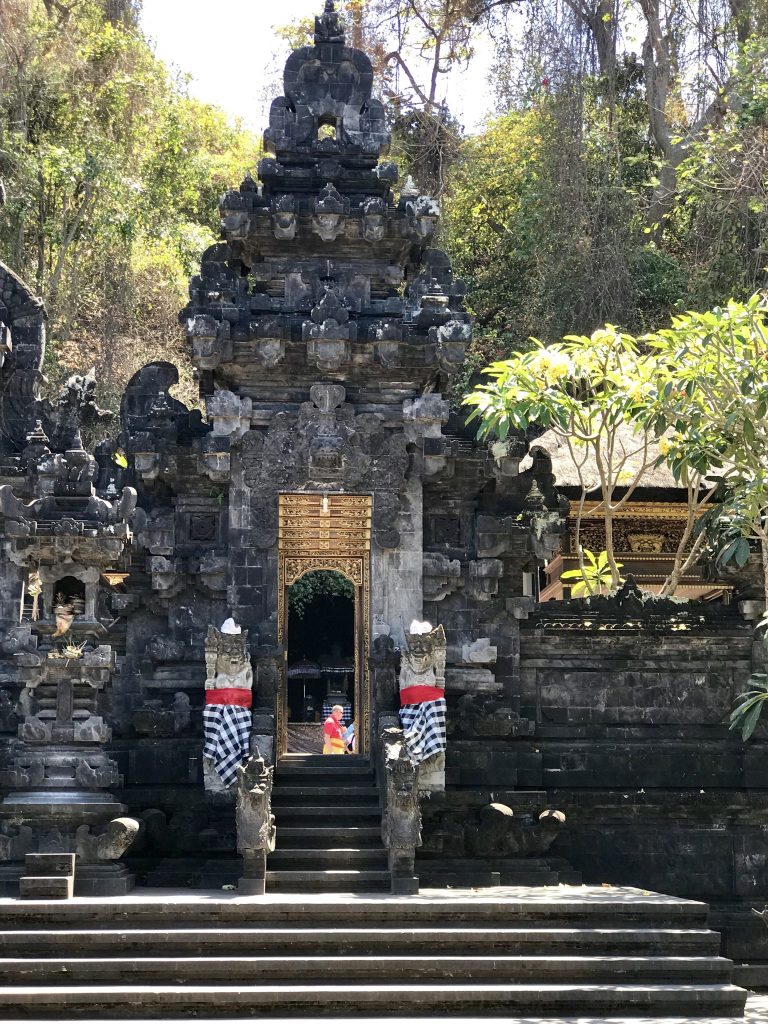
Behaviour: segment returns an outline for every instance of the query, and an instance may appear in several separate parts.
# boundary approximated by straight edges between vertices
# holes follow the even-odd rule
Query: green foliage
[[[589,549],[583,549],[583,564],[579,569],[569,570],[561,574],[561,580],[566,582],[572,580],[578,581],[571,587],[571,596],[575,598],[586,597],[602,593],[612,588],[613,582],[612,573],[607,551],[602,551],[597,557]],[[623,568],[622,563],[616,562],[616,568]],[[622,583],[623,579],[619,578],[618,583]]]
[[[248,134],[228,123],[222,112],[193,99],[153,53],[125,3],[126,17],[114,16],[119,5],[87,0],[62,8],[35,0],[6,0],[0,14],[0,144],[0,171],[9,197],[0,219],[0,247],[5,258],[47,302],[50,341],[46,370],[55,385],[62,375],[97,365],[103,400],[115,402],[127,378],[144,362],[161,356],[175,358],[188,385],[192,373],[184,357],[176,313],[183,303],[186,281],[203,251],[217,236],[216,200],[224,188],[236,182],[255,161],[257,146]]]
[[[290,586],[288,592],[288,603],[290,612],[302,620],[312,602],[319,597],[339,597],[349,599],[354,599],[354,585],[344,576],[338,572],[326,570],[317,570],[301,577]]]
[[[566,96],[539,94],[521,109],[514,109],[489,123],[482,133],[464,140],[448,186],[444,240],[457,270],[468,282],[470,302],[480,328],[494,333],[504,353],[524,347],[530,334],[552,343],[564,334],[588,332],[608,318],[633,330],[655,326],[680,293],[680,275],[675,261],[651,248],[642,230],[641,208],[656,161],[648,145],[644,111],[634,86],[618,109],[609,110],[599,95],[599,82],[585,80],[584,110],[574,113]]]
[[[752,735],[757,726],[768,697],[768,676],[764,674],[755,674],[750,677],[749,683],[760,684],[762,688],[750,690],[740,695],[737,699],[737,703],[730,715],[730,730],[741,729],[742,740],[746,742]]]
[[[668,223],[668,250],[677,252],[688,268],[689,281],[685,294],[685,304],[703,308],[721,303],[729,296],[744,300],[765,283],[766,241],[768,234],[768,152],[764,143],[768,124],[768,40],[762,35],[747,40],[734,59],[732,89],[735,99],[720,122],[687,147],[686,157],[678,170],[679,195]]]
[[[620,581],[613,546],[613,516],[625,505],[653,463],[648,429],[636,429],[636,415],[655,391],[656,358],[633,337],[608,325],[589,336],[568,336],[557,345],[545,346],[538,342],[536,349],[492,364],[484,371],[491,382],[478,385],[463,403],[474,408],[468,420],[479,420],[478,437],[504,440],[514,431],[526,432],[533,425],[551,430],[563,440],[581,487],[581,500],[576,509],[576,542],[582,574],[585,566],[578,539],[584,500],[589,492],[599,490],[605,531],[607,556],[613,587]],[[617,488],[623,489],[622,497],[616,497]]]

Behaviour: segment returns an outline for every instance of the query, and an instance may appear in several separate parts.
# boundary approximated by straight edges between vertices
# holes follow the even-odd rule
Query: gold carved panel
[[[361,754],[367,751],[370,729],[370,682],[367,661],[370,638],[370,584],[369,579],[372,518],[372,497],[368,495],[322,494],[297,493],[279,495],[278,574],[278,642],[284,644],[287,638],[287,588],[308,572],[322,570],[339,572],[355,586],[355,702]],[[278,743],[281,754],[287,748],[287,678],[283,670],[278,703]]]

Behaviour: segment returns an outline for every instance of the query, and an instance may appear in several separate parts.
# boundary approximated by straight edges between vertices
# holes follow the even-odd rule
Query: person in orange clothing
[[[343,729],[341,724],[344,713],[344,708],[340,705],[334,705],[332,709],[331,714],[324,723],[323,732],[324,743],[323,748],[323,754],[346,754],[346,744],[343,737]]]

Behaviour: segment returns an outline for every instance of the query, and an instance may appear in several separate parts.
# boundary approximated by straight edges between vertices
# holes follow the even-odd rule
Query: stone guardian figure
[[[204,781],[207,792],[215,793],[229,790],[237,779],[237,768],[246,761],[250,754],[251,715],[253,675],[247,643],[248,631],[243,632],[231,618],[225,621],[220,630],[210,625],[205,643],[205,657],[206,671],[204,719]]]
[[[271,811],[271,798],[274,768],[268,767],[261,756],[253,756],[237,769],[236,815],[237,847],[244,859],[244,875],[239,879],[238,890],[242,895],[263,895],[265,891],[266,865],[266,855],[274,851],[276,839],[275,819]]]
[[[419,765],[419,792],[443,791],[445,786],[446,713],[445,689],[446,639],[442,624],[433,630],[430,623],[414,620],[405,635],[406,646],[403,652],[399,679],[400,695],[400,719],[409,756],[412,762]]]

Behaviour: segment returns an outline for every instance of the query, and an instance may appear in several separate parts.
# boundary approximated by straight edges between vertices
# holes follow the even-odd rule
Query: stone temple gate
[[[331,2],[317,19],[314,45],[297,50],[286,63],[283,95],[273,102],[259,172],[221,200],[222,241],[205,252],[182,315],[206,413],[191,412],[169,394],[178,374],[171,364],[153,363],[140,370],[126,387],[117,434],[92,455],[83,450],[79,426],[107,416],[95,405],[91,378],[72,378],[57,404],[35,400],[44,337],[39,307],[25,298],[34,331],[9,311],[7,329],[19,342],[4,370],[17,397],[29,393],[34,400],[4,404],[6,481],[0,492],[6,559],[5,646],[10,681],[22,695],[5,703],[7,797],[0,807],[1,874],[12,891],[26,853],[77,852],[79,891],[121,892],[133,883],[126,862],[150,884],[193,877],[222,881],[237,862],[233,809],[235,756],[226,777],[202,753],[202,708],[232,698],[235,708],[217,712],[218,724],[270,764],[289,752],[291,723],[316,727],[316,746],[327,703],[338,699],[355,724],[357,756],[382,757],[381,729],[397,726],[399,653],[413,619],[441,623],[441,649],[430,692],[462,703],[448,723],[453,735],[471,743],[471,722],[485,715],[484,740],[528,735],[512,696],[519,673],[518,617],[529,604],[522,581],[557,544],[563,505],[544,460],[519,474],[523,446],[498,459],[473,441],[442,395],[472,336],[462,285],[433,241],[440,210],[386,159],[390,140],[367,55],[348,46]],[[316,573],[331,575],[352,601],[353,636],[343,653],[330,648],[313,663],[289,661],[290,588]],[[438,793],[449,783],[473,784],[486,774],[475,757],[447,764],[440,753],[423,766],[419,787]],[[302,675],[321,682],[290,702],[291,678]],[[541,827],[543,853],[558,831],[555,821]],[[228,640],[217,628],[230,618],[236,634]],[[405,847],[412,851],[420,840],[418,820]]]
[[[39,397],[45,328],[42,306],[4,265],[0,273],[0,891],[34,893],[38,855],[77,855],[75,893],[112,896],[140,886],[304,890],[338,886],[411,892],[419,885],[615,882],[716,900],[741,958],[768,950],[747,903],[767,895],[764,819],[768,789],[762,738],[746,753],[722,722],[755,657],[751,631],[733,606],[646,604],[631,586],[583,615],[576,602],[535,603],[534,577],[559,548],[568,512],[545,452],[516,437],[499,453],[478,442],[445,398],[472,334],[462,286],[434,241],[440,210],[387,160],[389,138],[367,55],[346,45],[341,20],[330,1],[316,21],[315,44],[295,51],[285,67],[284,94],[273,102],[259,170],[221,200],[222,240],[205,253],[182,316],[206,411],[191,411],[169,394],[179,376],[170,362],[147,364],[129,381],[109,440],[86,452],[80,429],[110,418],[95,402],[92,377],[72,377],[56,401]],[[446,740],[416,768],[397,713],[405,689],[436,709],[431,724]],[[314,755],[328,702],[340,704],[356,725],[356,754],[336,759]],[[298,592],[310,622],[323,608],[326,650],[296,647]],[[229,744],[227,765],[205,756],[212,722]],[[331,840],[367,840],[335,861]]]

